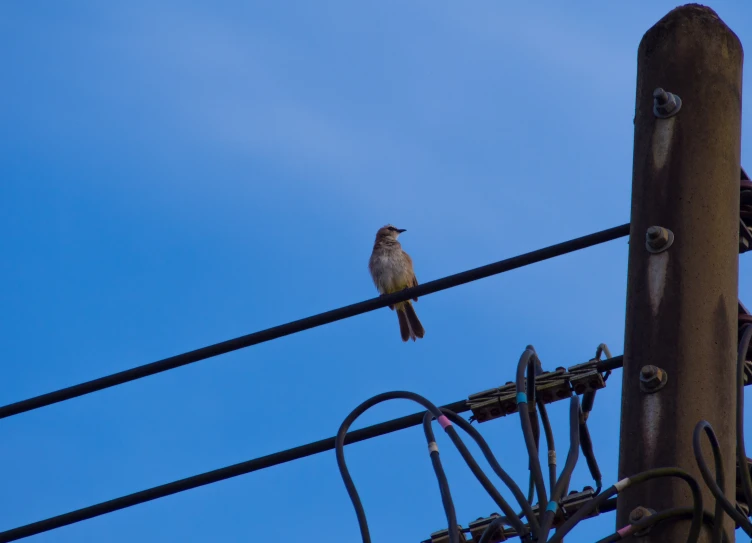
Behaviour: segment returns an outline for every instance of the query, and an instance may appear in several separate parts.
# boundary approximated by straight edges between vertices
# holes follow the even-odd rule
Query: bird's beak
[[[397,232],[401,234],[402,233],[406,232],[406,229],[397,229]]]

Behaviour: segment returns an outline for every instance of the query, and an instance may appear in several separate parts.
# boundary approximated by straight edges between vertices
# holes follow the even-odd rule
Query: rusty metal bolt
[[[669,236],[668,232],[665,228],[658,226],[652,226],[648,228],[646,235],[646,242],[649,248],[656,250],[664,247],[669,242]]]
[[[640,380],[649,388],[653,388],[660,383],[660,369],[655,366],[651,365],[645,365],[641,370],[640,376]]]
[[[629,519],[630,524],[634,525],[647,518],[655,514],[654,510],[640,506],[638,506],[630,512]],[[632,535],[635,537],[642,537],[647,535],[651,529],[651,525],[641,530],[635,531]]]
[[[676,101],[673,94],[666,91],[662,88],[659,87],[654,90],[653,95],[654,100],[656,105],[667,113],[673,111],[676,107]]]
[[[655,89],[653,93],[654,103],[653,111],[655,116],[661,118],[667,118],[677,114],[682,104],[680,97],[659,87]]]
[[[650,391],[655,391],[662,387],[666,383],[667,376],[664,370],[654,365],[646,365],[641,368],[640,375],[640,381],[645,390]]]
[[[632,524],[636,523],[649,516],[652,514],[650,510],[642,506],[638,506],[630,512],[629,518],[629,522]]]

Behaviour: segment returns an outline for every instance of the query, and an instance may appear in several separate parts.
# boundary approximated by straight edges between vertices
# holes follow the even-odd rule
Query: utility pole
[[[716,502],[703,482],[693,454],[692,441],[694,427],[702,418],[708,421],[718,435],[724,461],[726,494],[734,500],[735,450],[735,365],[737,338],[739,186],[741,122],[742,47],[738,39],[713,10],[693,3],[672,10],[643,36],[638,52],[631,225],[629,252],[619,470],[619,479],[653,468],[674,466],[684,469],[697,478],[703,490],[703,507],[711,512]],[[687,484],[680,479],[660,478],[629,488],[618,498],[617,527],[628,526],[631,512],[640,505],[656,511],[676,507],[690,507],[693,501]],[[689,521],[672,521],[659,524],[640,542],[686,542]],[[733,524],[725,515],[724,528],[733,535]],[[709,447],[703,446],[709,466],[714,465]],[[700,541],[710,542],[709,530],[703,529]]]

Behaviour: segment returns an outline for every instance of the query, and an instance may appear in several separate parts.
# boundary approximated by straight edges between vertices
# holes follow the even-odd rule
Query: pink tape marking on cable
[[[437,420],[442,427],[444,429],[445,429],[449,426],[451,426],[451,423],[446,416],[442,415],[437,418]]]
[[[618,530],[617,531],[618,534],[623,538],[631,533],[633,529],[633,525],[628,525]]]

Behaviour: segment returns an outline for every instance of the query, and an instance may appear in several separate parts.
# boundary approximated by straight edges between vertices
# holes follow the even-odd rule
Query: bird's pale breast
[[[410,280],[410,271],[400,249],[396,251],[383,251],[375,252],[371,258],[371,271],[375,285],[381,294],[389,293],[406,288],[409,284]]]

